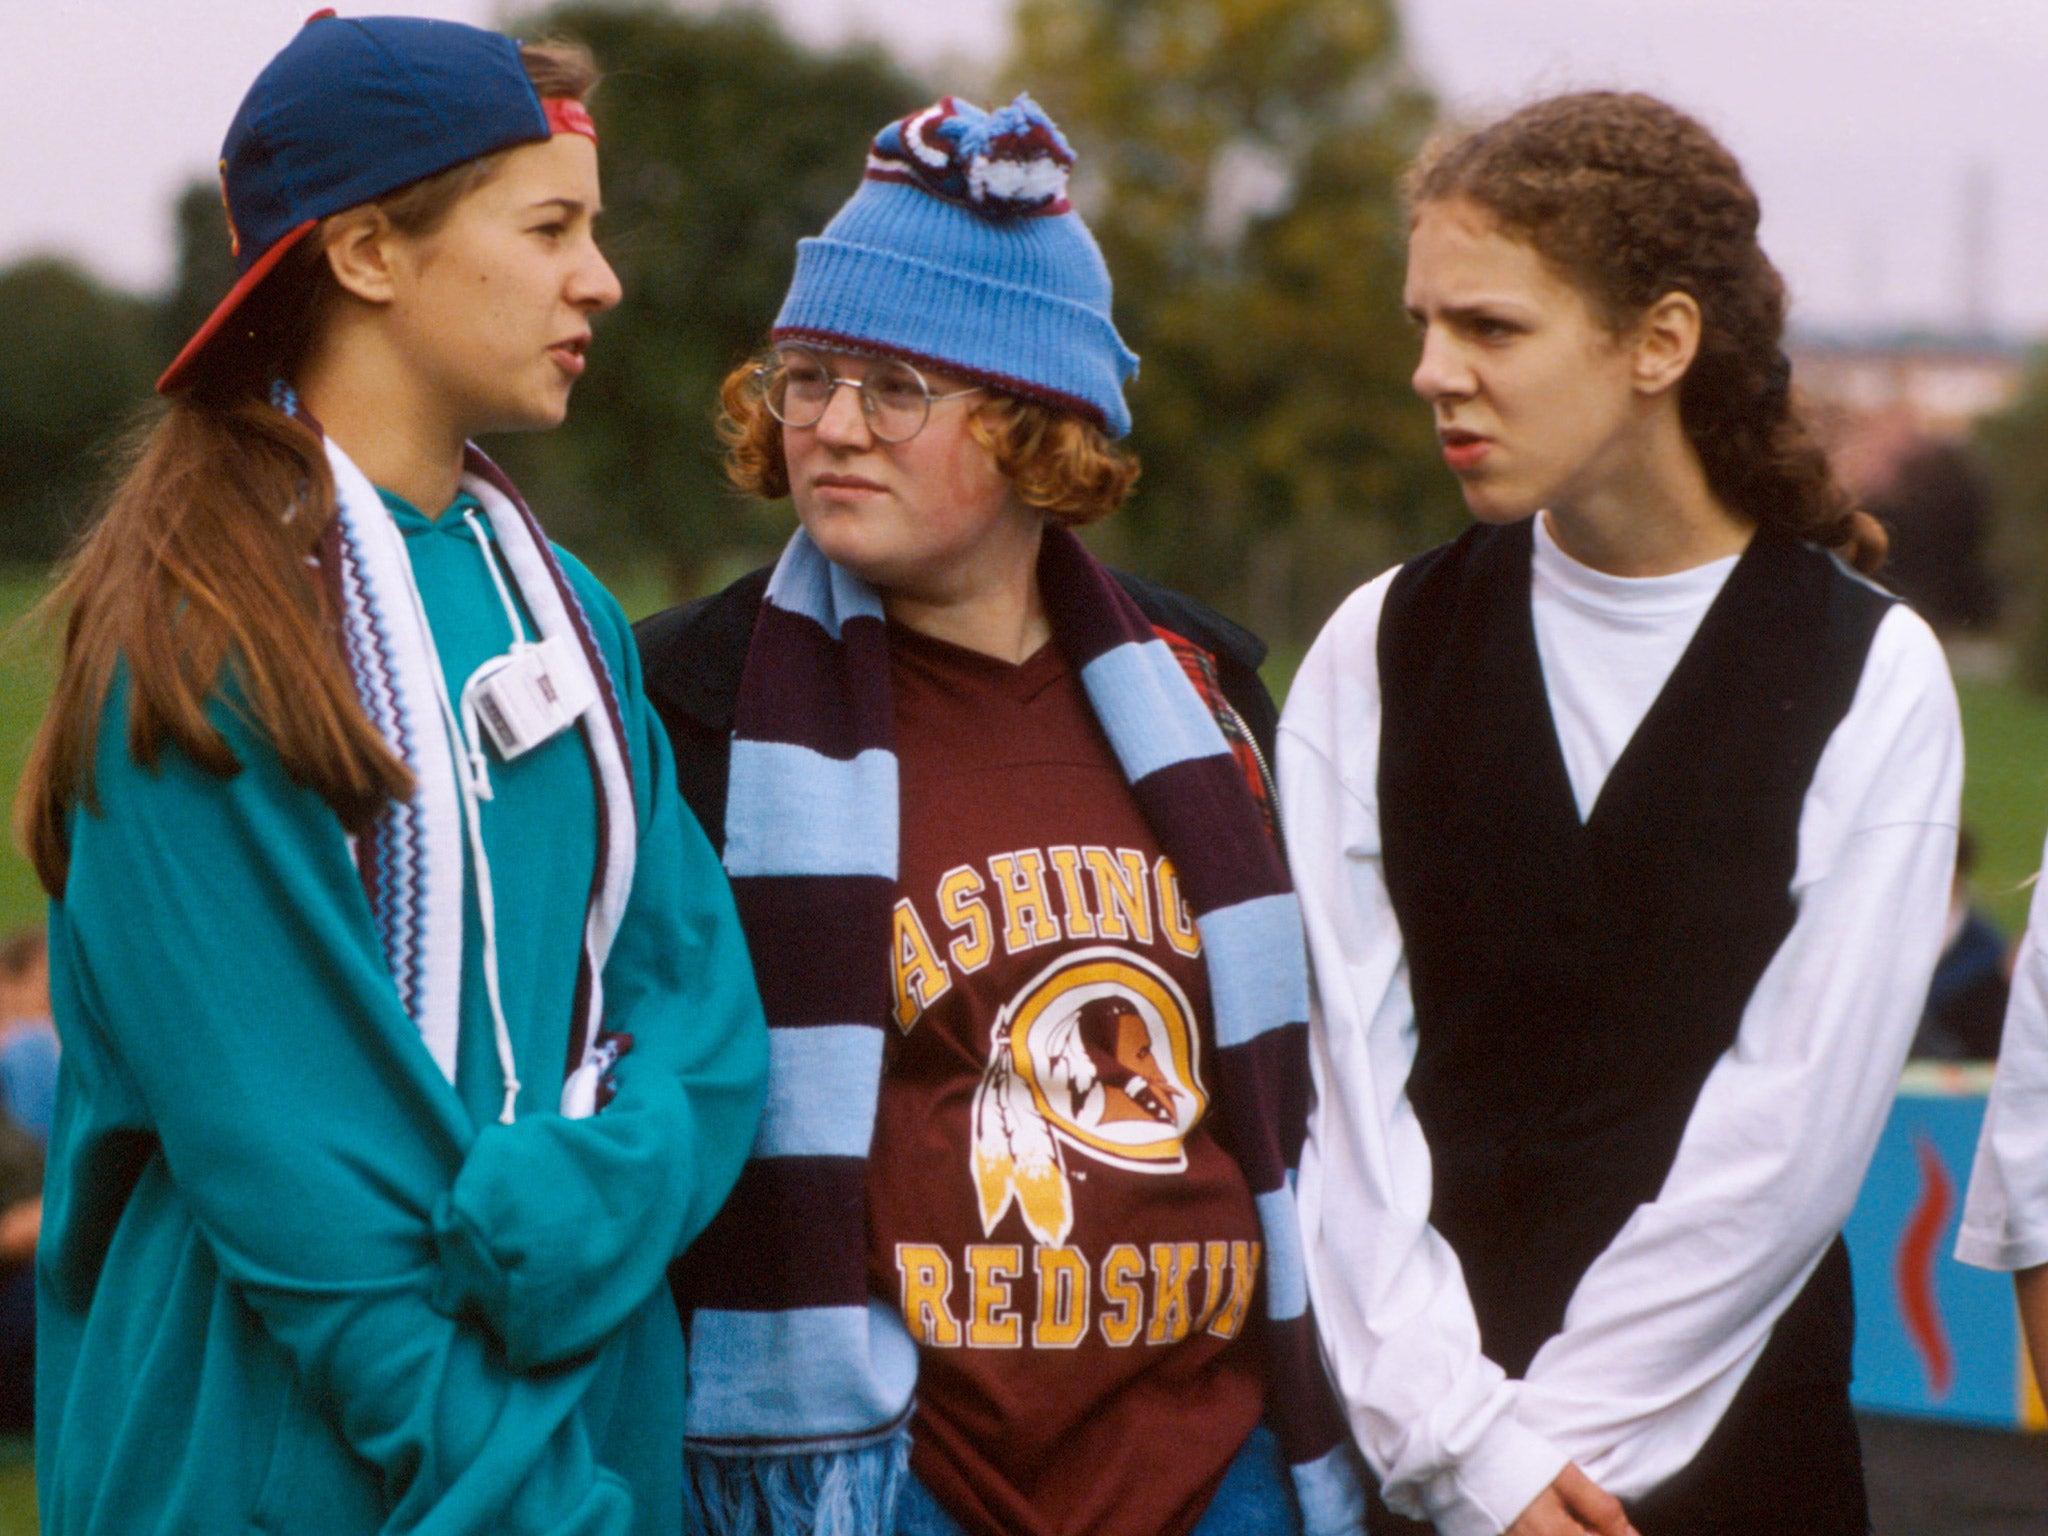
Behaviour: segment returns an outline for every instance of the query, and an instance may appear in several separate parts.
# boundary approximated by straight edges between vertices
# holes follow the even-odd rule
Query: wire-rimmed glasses
[[[932,404],[982,392],[981,385],[935,394],[919,370],[897,358],[875,358],[861,379],[836,376],[821,356],[807,348],[791,345],[778,348],[773,362],[763,362],[757,373],[765,402],[773,417],[787,427],[808,429],[824,417],[835,391],[842,386],[856,389],[870,433],[883,442],[902,443],[916,436],[928,421]]]

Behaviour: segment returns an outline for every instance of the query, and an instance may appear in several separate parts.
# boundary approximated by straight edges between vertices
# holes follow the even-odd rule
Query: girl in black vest
[[[1592,93],[1549,99],[1429,152],[1412,173],[1407,307],[1422,341],[1415,378],[1476,523],[1464,536],[1354,593],[1303,664],[1282,725],[1280,780],[1322,1008],[1313,1043],[1319,1090],[1300,1182],[1308,1274],[1329,1363],[1356,1438],[1383,1482],[1382,1530],[1428,1520],[1446,1535],[1864,1533],[1868,1524],[1848,1383],[1854,1313],[1839,1235],[1881,1125],[1942,938],[1962,764],[1955,703],[1940,650],[1924,623],[1863,576],[1883,561],[1883,531],[1851,506],[1794,410],[1782,342],[1785,285],[1757,244],[1758,202],[1731,155],[1698,123],[1646,96]]]

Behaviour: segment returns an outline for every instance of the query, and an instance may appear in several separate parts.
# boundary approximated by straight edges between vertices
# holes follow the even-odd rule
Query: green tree
[[[925,92],[873,48],[817,53],[793,43],[766,12],[744,7],[693,15],[662,7],[573,3],[550,8],[511,27],[519,36],[566,36],[588,44],[607,73],[593,107],[600,128],[607,213],[601,238],[625,288],[625,301],[599,322],[590,371],[579,385],[568,425],[554,434],[494,443],[563,539],[610,562],[655,560],[674,593],[692,592],[714,575],[719,554],[758,554],[779,540],[780,523],[743,503],[724,480],[712,428],[719,383],[729,369],[762,344],[789,280],[797,239],[818,231],[856,185],[873,132],[919,104]]]
[[[2036,692],[2048,693],[2048,347],[2032,356],[2021,390],[2007,410],[1978,422],[1973,440],[1989,473],[1994,511],[1994,562],[2012,585],[2018,640],[2016,658],[2020,678]]]
[[[193,179],[174,203],[173,216],[177,256],[170,287],[156,305],[156,333],[162,364],[167,366],[233,285],[238,275],[229,237],[221,190],[216,180]]]
[[[1437,462],[1429,416],[1407,387],[1416,352],[1399,307],[1406,238],[1397,179],[1434,119],[1434,102],[1405,65],[1392,0],[1022,0],[1010,80],[1034,93],[1077,147],[1076,196],[1102,243],[1116,285],[1118,325],[1143,362],[1131,397],[1144,473],[1134,504],[1102,531],[1111,555],[1220,603],[1280,641],[1305,641],[1343,593],[1382,567],[1459,526],[1455,490]]]
[[[56,555],[93,507],[103,466],[100,451],[150,397],[154,358],[152,318],[147,304],[104,286],[74,263],[56,258],[30,258],[0,270],[0,476],[0,561],[45,560]]]

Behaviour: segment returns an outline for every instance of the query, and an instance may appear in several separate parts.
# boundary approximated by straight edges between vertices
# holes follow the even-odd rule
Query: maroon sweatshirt
[[[1171,869],[1140,813],[1077,677],[1053,644],[1015,666],[892,625],[890,645],[903,809],[893,958],[897,1031],[889,1041],[869,1169],[870,1277],[876,1295],[899,1307],[921,1351],[913,1469],[969,1531],[1018,1536],[1178,1536],[1194,1525],[1262,1409],[1263,1379],[1252,1305],[1261,1251],[1257,1213],[1238,1166],[1213,1137],[1207,1117],[1215,1046],[1201,945]]]

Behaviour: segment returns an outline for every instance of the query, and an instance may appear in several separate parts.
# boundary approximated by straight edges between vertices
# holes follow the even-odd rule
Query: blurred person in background
[[[1412,171],[1406,304],[1421,341],[1415,377],[1476,526],[1355,592],[1319,637],[1293,685],[1281,731],[1281,792],[1321,1006],[1312,1042],[1318,1092],[1300,1182],[1309,1281],[1336,1386],[1389,1506],[1376,1530],[1430,1522],[1445,1536],[1763,1532],[1864,1536],[1870,1525],[1848,1388],[1854,1312],[1839,1234],[1883,1124],[1941,945],[1955,852],[1962,756],[1955,700],[1940,647],[1924,622],[1865,577],[1884,557],[1883,530],[1852,506],[1799,417],[1782,346],[1786,289],[1757,242],[1759,203],[1732,155],[1699,123],[1648,96],[1590,92],[1549,99],[1430,149]]]
[[[46,1143],[50,1132],[58,1061],[58,1042],[51,1016],[47,941],[41,925],[16,932],[0,944],[0,1109]]]
[[[34,1259],[41,1226],[43,1177],[55,1088],[58,1051],[51,1019],[45,934],[39,926],[19,931],[0,942],[0,1432],[26,1434],[33,1430],[35,1301]]]
[[[35,1257],[40,1234],[45,1143],[6,1114],[0,1112],[0,1433],[27,1435],[34,1429],[35,1305]]]
[[[733,479],[755,496],[792,498],[800,525],[774,569],[640,625],[650,695],[672,732],[681,782],[732,875],[771,1025],[770,1109],[734,1197],[685,1266],[690,1343],[689,1469],[696,1516],[715,1535],[1227,1536],[1357,1530],[1364,1510],[1307,1315],[1291,1183],[1307,1090],[1305,974],[1298,915],[1273,835],[1264,766],[1275,711],[1258,677],[1261,643],[1193,601],[1098,566],[1072,531],[1115,510],[1134,479],[1123,385],[1137,364],[1111,323],[1109,273],[1065,191],[1072,152],[1046,116],[1025,97],[992,113],[948,97],[877,135],[860,186],[819,237],[803,241],[767,357],[728,376],[724,427]]]
[[[1926,1006],[1909,1055],[1916,1059],[1947,1061],[1990,1061],[1998,1055],[2002,1026],[2008,1003],[2013,958],[2006,940],[1990,916],[1976,907],[1970,878],[1976,859],[1975,839],[1966,827],[1959,834],[1943,948],[1931,981]]]
[[[222,188],[243,276],[160,382],[168,399],[51,600],[67,617],[62,668],[18,795],[17,829],[50,896],[50,976],[63,1048],[38,1273],[37,1481],[43,1532],[659,1532],[678,1530],[683,1348],[663,1271],[728,1190],[757,1115],[766,1041],[728,886],[675,793],[665,738],[641,692],[629,627],[601,586],[557,549],[471,437],[559,424],[615,279],[592,238],[600,201],[588,55],[435,20],[340,18],[316,14],[255,80],[225,139]]]

